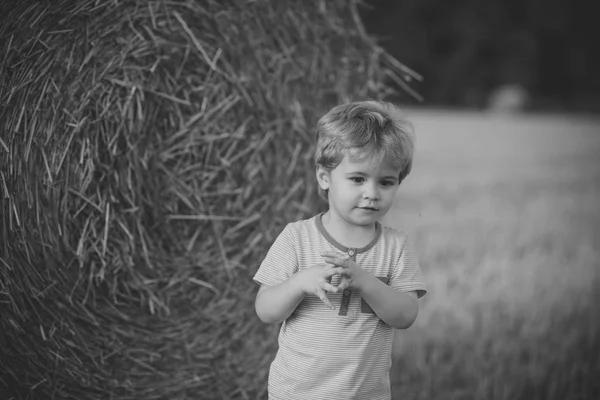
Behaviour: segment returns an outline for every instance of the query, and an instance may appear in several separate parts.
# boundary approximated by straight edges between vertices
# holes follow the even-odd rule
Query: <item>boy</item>
[[[387,103],[368,101],[336,106],[322,117],[317,126],[316,173],[319,186],[329,202],[329,210],[309,219],[288,224],[275,241],[253,279],[260,285],[255,304],[257,315],[266,323],[282,323],[279,335],[279,349],[270,369],[268,390],[270,400],[330,400],[341,399],[387,400],[391,398],[389,372],[394,328],[407,329],[418,315],[418,299],[427,292],[412,248],[404,233],[382,225],[378,222],[390,210],[399,185],[411,170],[414,144],[411,130],[397,116],[395,108]]]

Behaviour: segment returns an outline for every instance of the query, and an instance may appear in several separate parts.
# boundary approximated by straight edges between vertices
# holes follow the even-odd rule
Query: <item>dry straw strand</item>
[[[387,76],[419,76],[390,58],[366,35],[354,8],[346,0],[268,1],[161,0],[133,1],[61,0],[50,6],[34,0],[0,2],[0,173],[2,192],[0,207],[0,394],[17,399],[264,399],[268,363],[274,351],[276,330],[259,322],[252,307],[256,286],[251,280],[269,244],[288,221],[308,216],[318,208],[312,159],[312,126],[327,108],[348,98],[381,97],[392,90],[383,83]]]

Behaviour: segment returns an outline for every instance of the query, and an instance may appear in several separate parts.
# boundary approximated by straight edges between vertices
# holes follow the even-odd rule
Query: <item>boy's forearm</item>
[[[289,317],[303,299],[305,295],[296,282],[296,275],[294,275],[287,280],[276,285],[268,287],[258,294],[255,303],[255,308],[258,316],[264,323],[278,323],[283,321]]]
[[[361,291],[361,296],[369,305],[378,316],[386,323],[394,328],[403,329],[409,328],[416,319],[418,312],[418,301],[415,296],[393,289],[374,277],[366,282]]]

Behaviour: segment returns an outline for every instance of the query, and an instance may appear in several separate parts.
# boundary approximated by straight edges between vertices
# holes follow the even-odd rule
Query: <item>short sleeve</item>
[[[389,284],[390,287],[403,292],[416,291],[419,298],[423,297],[427,292],[422,272],[419,265],[414,248],[410,240],[406,236],[405,238],[398,263],[394,268]]]
[[[292,226],[288,224],[276,239],[266,255],[253,279],[257,284],[271,286],[283,282],[292,276],[298,269],[298,265],[296,249]]]

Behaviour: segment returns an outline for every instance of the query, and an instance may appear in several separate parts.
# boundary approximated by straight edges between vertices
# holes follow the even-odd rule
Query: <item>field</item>
[[[413,172],[401,187],[396,205],[386,222],[407,232],[414,240],[430,292],[422,301],[419,319],[408,331],[397,331],[392,371],[393,399],[600,399],[600,267],[600,119],[559,115],[509,115],[407,110],[417,134],[417,153]]]

